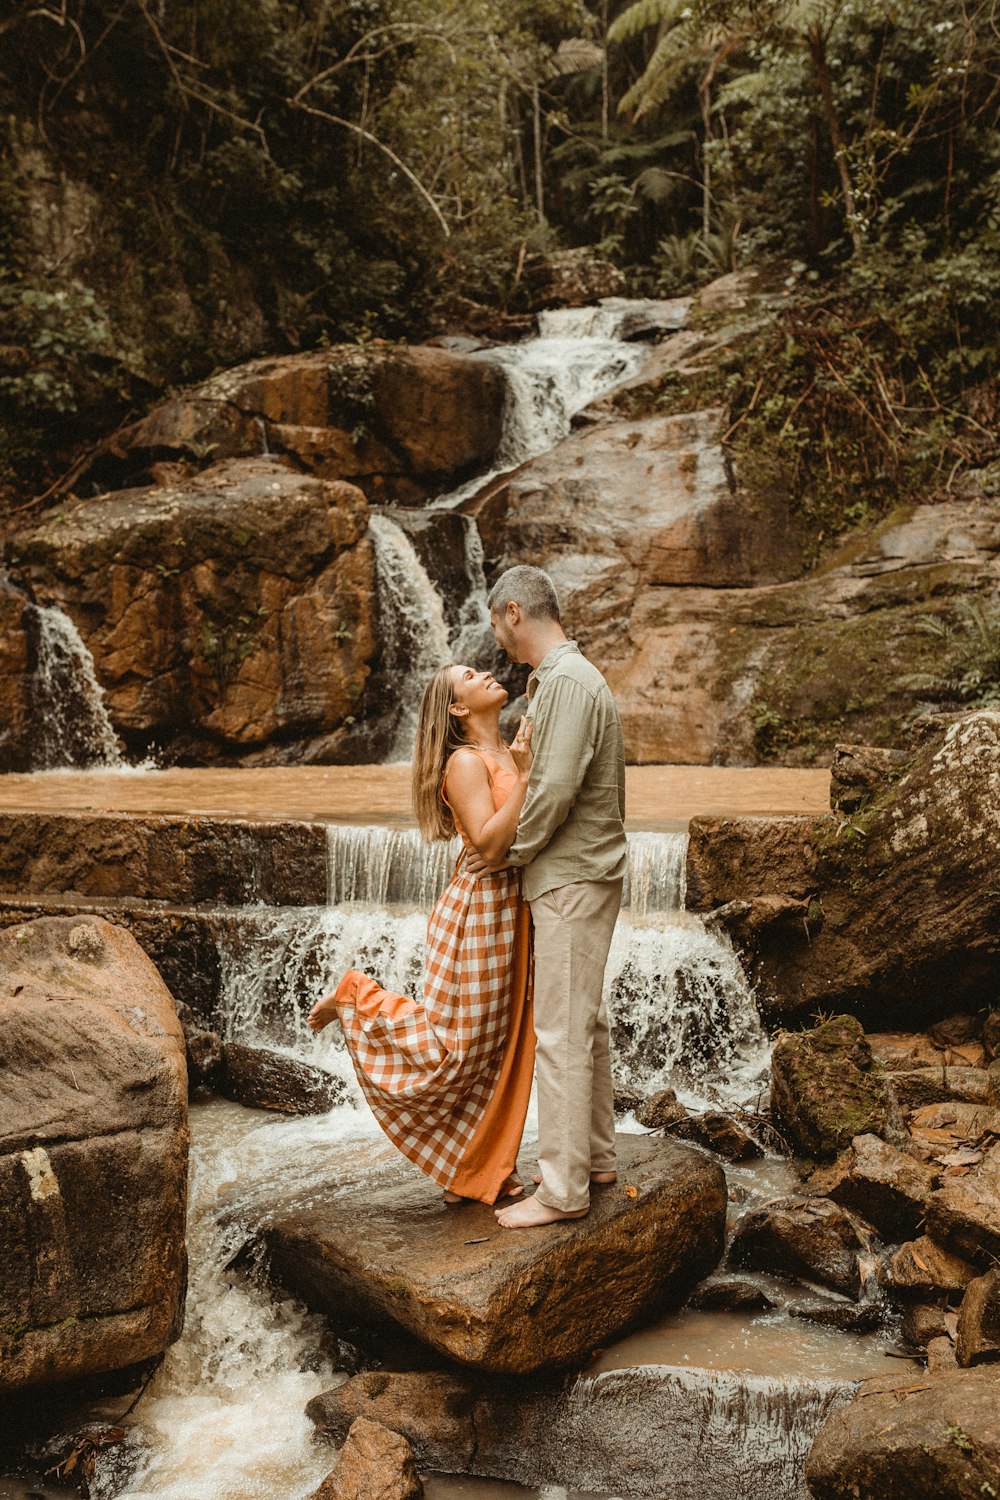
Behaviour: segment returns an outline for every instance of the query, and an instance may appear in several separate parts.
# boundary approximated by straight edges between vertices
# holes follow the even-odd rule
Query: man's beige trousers
[[[602,997],[605,966],[622,895],[622,880],[606,882],[583,882],[559,887],[532,901],[535,965],[534,1000],[540,1172],[539,1202],[569,1212],[589,1206],[590,1172],[615,1170],[614,1113],[607,1016]]]

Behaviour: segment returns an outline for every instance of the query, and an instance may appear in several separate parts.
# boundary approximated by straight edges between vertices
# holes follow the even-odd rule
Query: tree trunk
[[[542,170],[542,145],[540,91],[537,82],[533,86],[533,120],[536,205],[539,221],[544,223],[545,219],[544,204],[544,190]]]
[[[818,27],[806,35],[807,45],[822,104],[824,118],[831,140],[836,168],[840,179],[841,191],[848,231],[855,253],[860,251],[862,242],[855,199],[833,94],[832,83],[826,53],[826,37]]]

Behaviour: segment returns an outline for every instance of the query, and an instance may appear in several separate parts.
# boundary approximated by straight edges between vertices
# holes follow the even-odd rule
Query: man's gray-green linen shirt
[[[624,745],[620,721],[612,695],[601,673],[583,656],[574,640],[553,647],[528,679],[529,716],[533,721],[533,761],[528,791],[508,861],[524,867],[523,888],[525,897],[531,901],[551,890],[578,882],[615,880],[626,874],[627,850],[624,827],[625,793]]]

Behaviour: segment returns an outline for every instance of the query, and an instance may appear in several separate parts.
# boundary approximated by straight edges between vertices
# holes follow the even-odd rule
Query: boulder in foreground
[[[311,1500],[420,1500],[424,1492],[410,1445],[401,1434],[367,1418],[359,1417],[351,1425],[336,1465],[315,1493]]]
[[[833,1411],[818,1435],[806,1466],[806,1478],[813,1500],[978,1500],[1000,1493],[1000,1370],[986,1366],[972,1370],[920,1375],[896,1375],[867,1381],[853,1405]]]
[[[157,971],[130,934],[98,918],[43,918],[0,933],[0,1200],[7,1210],[0,1215],[0,1391],[128,1367],[164,1350],[181,1333],[186,1271],[184,1239],[188,1137],[184,1040],[172,998]]]
[[[500,1229],[491,1210],[478,1204],[448,1210],[435,1187],[402,1165],[392,1176],[326,1195],[311,1189],[307,1200],[287,1199],[273,1211],[262,1230],[276,1277],[310,1305],[358,1326],[398,1325],[448,1357],[475,1368],[512,1374],[571,1365],[658,1307],[681,1304],[695,1284],[715,1266],[723,1250],[727,1187],[721,1167],[700,1153],[672,1142],[626,1136],[618,1139],[618,1184],[595,1190],[588,1217],[519,1233]]]

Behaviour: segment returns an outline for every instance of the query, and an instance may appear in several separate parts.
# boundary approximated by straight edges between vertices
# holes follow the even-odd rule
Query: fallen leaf
[[[474,1245],[484,1243],[488,1243],[491,1238],[490,1236],[482,1237],[464,1240],[464,1245]]]
[[[911,1246],[910,1253],[914,1262],[921,1270],[928,1271],[929,1269],[927,1262],[922,1258],[918,1252]]]
[[[961,1147],[947,1153],[938,1156],[934,1159],[946,1167],[969,1167],[979,1164],[983,1158],[983,1153],[979,1150],[973,1148]]]
[[[635,1186],[629,1185],[625,1185],[624,1192],[627,1197],[634,1199],[638,1197],[638,1190]]]

